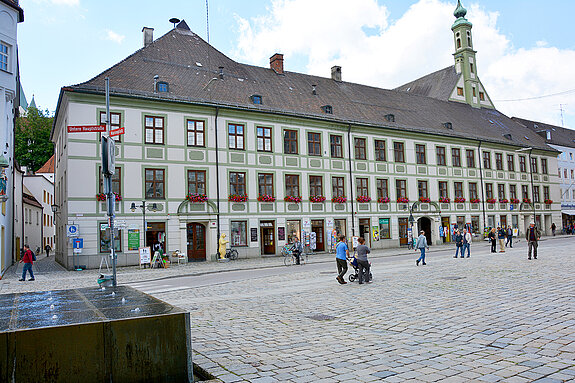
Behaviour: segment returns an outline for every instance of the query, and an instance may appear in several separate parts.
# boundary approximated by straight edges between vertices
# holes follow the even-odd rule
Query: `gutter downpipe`
[[[350,197],[352,216],[351,214],[352,220],[352,236],[355,236],[355,217],[353,198],[353,185],[354,185],[352,172],[351,149],[351,124],[348,124],[348,147],[349,157],[348,155],[349,165],[350,187]]]
[[[216,106],[215,111],[215,129],[216,163],[216,202],[217,210],[216,215],[217,225],[217,240],[218,242],[221,234],[220,227],[220,185],[219,168],[218,133],[218,124],[219,106]],[[219,246],[217,246],[217,250],[216,252],[218,260],[220,256],[219,250]]]
[[[485,230],[486,220],[485,211],[485,207],[484,188],[482,172],[483,171],[482,166],[482,162],[483,158],[481,152],[481,148],[482,142],[480,139],[478,147],[480,175],[481,191],[481,195],[483,219],[484,228],[483,233]]]

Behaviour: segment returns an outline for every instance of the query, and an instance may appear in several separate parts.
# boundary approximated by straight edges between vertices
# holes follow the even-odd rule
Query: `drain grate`
[[[449,276],[445,277],[441,277],[441,279],[448,280],[458,280],[463,279],[466,277],[456,276]]]
[[[307,316],[307,318],[318,321],[328,321],[336,319],[334,316],[327,315],[321,314],[317,314],[315,315]]]

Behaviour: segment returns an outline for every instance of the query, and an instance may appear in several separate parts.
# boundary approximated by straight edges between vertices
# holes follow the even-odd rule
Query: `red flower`
[[[455,200],[456,203],[463,203],[467,200],[465,198],[461,197],[457,198]]]
[[[309,198],[310,202],[319,203],[323,202],[327,199],[325,198],[327,197],[319,195],[317,196],[310,196]]]
[[[347,197],[343,196],[341,197],[334,197],[332,198],[332,202],[337,203],[345,203],[347,201]]]
[[[259,195],[257,199],[261,202],[274,202],[276,198],[270,195],[265,194],[263,195]]]
[[[405,197],[399,197],[398,199],[397,197],[397,202],[400,203],[408,203],[409,201],[409,199]]]
[[[378,199],[378,203],[389,203],[390,201],[391,200],[387,197],[381,197]]]
[[[450,203],[450,198],[446,197],[440,197],[439,200],[440,203]],[[456,201],[457,203],[457,200]]]
[[[367,196],[359,196],[356,198],[357,202],[362,203],[366,203],[371,201],[371,197]]]
[[[229,194],[228,200],[234,202],[246,202],[248,199],[247,195],[243,195],[234,194],[230,195]]]
[[[195,203],[200,203],[205,202],[209,199],[208,198],[205,194],[188,194],[185,199],[190,202]]]
[[[288,202],[299,203],[303,200],[302,199],[301,196],[286,196],[285,198],[284,196],[284,201]]]

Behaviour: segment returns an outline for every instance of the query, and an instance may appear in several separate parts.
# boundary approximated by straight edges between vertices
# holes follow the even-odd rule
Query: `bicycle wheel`
[[[290,265],[294,264],[293,256],[289,255],[288,255],[284,257],[284,265],[287,266],[292,266]]]
[[[233,249],[231,250],[230,250],[229,254],[229,258],[232,260],[237,260],[238,256],[238,254],[237,250]]]

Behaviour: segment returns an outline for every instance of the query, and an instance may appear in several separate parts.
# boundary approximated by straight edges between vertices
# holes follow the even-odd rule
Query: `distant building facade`
[[[38,202],[42,205],[42,214],[41,218],[42,232],[42,244],[41,248],[43,252],[47,244],[53,250],[55,246],[54,214],[51,209],[51,205],[54,204],[54,185],[49,179],[42,174],[37,173],[32,175],[25,175],[23,179],[24,186],[25,186],[35,199]]]
[[[24,185],[23,189],[23,193],[22,197],[24,229],[23,233],[24,241],[23,245],[27,245],[37,254],[41,253],[43,234],[43,227],[42,222],[43,208],[41,203],[35,199],[31,192]]]

